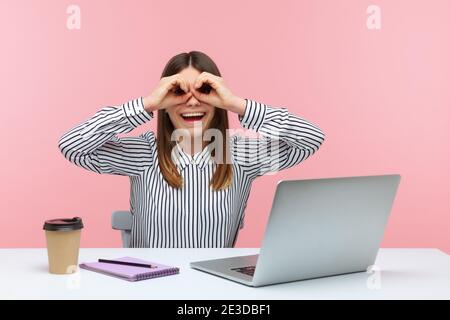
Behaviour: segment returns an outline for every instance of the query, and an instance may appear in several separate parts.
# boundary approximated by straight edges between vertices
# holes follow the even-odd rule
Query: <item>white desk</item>
[[[180,267],[180,274],[166,277],[137,282],[129,282],[85,270],[69,275],[52,275],[47,272],[47,256],[46,249],[0,249],[0,299],[228,299],[391,299],[450,299],[450,256],[437,249],[381,249],[378,255],[376,264],[380,269],[380,274],[359,273],[309,280],[256,288],[252,288],[201,272],[191,269],[188,264],[191,261],[257,253],[258,249],[118,249],[80,249],[80,262],[93,261],[99,258],[116,258],[122,256],[131,256],[138,257]],[[374,279],[378,276],[380,281],[369,281]]]

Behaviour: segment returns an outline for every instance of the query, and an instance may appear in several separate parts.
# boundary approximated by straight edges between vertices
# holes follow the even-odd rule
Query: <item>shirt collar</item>
[[[215,163],[214,157],[211,156],[211,152],[213,148],[211,143],[204,147],[202,151],[198,152],[193,155],[187,154],[177,142],[171,153],[171,157],[174,164],[182,171],[187,165],[191,164],[195,165],[201,169],[203,169],[209,164]]]

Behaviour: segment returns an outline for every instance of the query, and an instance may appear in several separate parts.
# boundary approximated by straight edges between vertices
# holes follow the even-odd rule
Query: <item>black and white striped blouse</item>
[[[239,229],[243,226],[243,220],[252,182],[259,176],[294,166],[305,160],[318,150],[325,137],[321,129],[304,119],[292,114],[285,108],[275,108],[246,98],[245,115],[237,116],[243,128],[253,130],[260,133],[258,138],[237,134],[230,136],[230,153],[232,160],[233,175],[232,186],[223,190],[214,190],[208,186],[217,164],[208,147],[192,155],[184,152],[178,145],[179,157],[172,158],[179,169],[184,182],[183,187],[179,189],[169,186],[161,174],[157,158],[155,132],[149,131],[136,137],[126,137],[118,138],[117,134],[129,132],[152,119],[155,115],[144,110],[142,96],[119,106],[107,106],[98,111],[92,118],[78,125],[62,136],[59,142],[61,153],[71,162],[85,169],[102,174],[129,175],[131,186],[130,207],[133,217],[130,247],[175,247],[182,248],[205,247],[234,247]]]

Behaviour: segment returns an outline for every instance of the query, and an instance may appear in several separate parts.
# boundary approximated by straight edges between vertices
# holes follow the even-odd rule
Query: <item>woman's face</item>
[[[193,96],[185,103],[170,107],[166,109],[170,119],[175,129],[187,129],[192,137],[198,136],[204,132],[204,130],[208,129],[215,113],[215,107],[199,101]],[[189,88],[194,85],[196,79],[201,73],[193,67],[190,66],[179,72],[179,75],[184,78]]]

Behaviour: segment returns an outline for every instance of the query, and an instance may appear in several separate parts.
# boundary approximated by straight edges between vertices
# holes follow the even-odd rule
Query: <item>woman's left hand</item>
[[[245,111],[246,103],[245,99],[235,96],[227,87],[224,82],[223,78],[212,74],[207,72],[202,72],[197,78],[194,84],[190,88],[195,98],[202,102],[210,105],[216,107],[231,111],[241,115],[243,115]],[[208,93],[199,91],[204,84],[209,85],[212,90]]]

